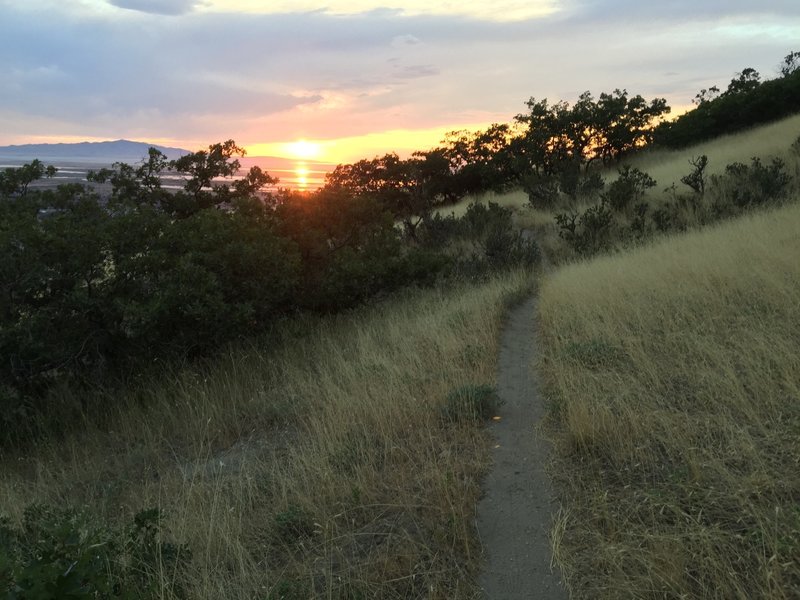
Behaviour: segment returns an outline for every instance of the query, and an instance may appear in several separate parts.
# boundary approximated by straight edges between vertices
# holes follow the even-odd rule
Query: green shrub
[[[295,504],[290,504],[287,509],[276,514],[274,518],[274,523],[275,529],[278,539],[287,543],[291,543],[305,537],[310,537],[314,531],[314,522],[312,516],[305,510],[301,507]]]
[[[437,212],[427,216],[417,228],[417,239],[420,245],[425,248],[438,250],[442,248],[454,238],[458,236],[459,230],[459,220],[452,214],[444,216]]]
[[[177,581],[190,556],[188,548],[164,541],[159,510],[155,509],[139,512],[130,526],[119,529],[100,524],[95,517],[84,512],[33,504],[25,510],[22,526],[16,529],[7,519],[0,519],[0,591],[9,599],[42,600],[71,599],[134,599],[163,598],[165,590],[168,597],[182,597],[182,592]]]
[[[577,198],[590,199],[600,194],[605,186],[605,182],[599,172],[585,173],[581,168],[580,164],[574,161],[567,161],[553,174],[546,174],[531,172],[520,178],[520,184],[528,196],[528,204],[534,209],[547,209],[552,208],[558,204],[563,194],[574,200]]]
[[[616,211],[623,211],[631,205],[640,202],[644,196],[647,190],[655,186],[656,184],[655,180],[646,173],[634,167],[626,166],[619,169],[619,177],[609,185],[608,189],[602,196],[608,205]]]
[[[441,414],[443,419],[448,422],[472,422],[486,420],[496,415],[497,410],[502,403],[493,386],[483,384],[481,385],[466,385],[452,390],[448,395]]]
[[[576,193],[578,197],[589,199],[598,196],[603,190],[605,186],[605,181],[599,172],[593,172],[584,175],[580,180],[577,186]]]
[[[772,158],[768,164],[764,165],[758,157],[752,157],[750,166],[739,162],[732,163],[726,166],[724,175],[712,177],[712,182],[716,189],[716,205],[731,204],[736,208],[742,209],[761,205],[783,199],[788,194],[788,188],[791,178],[785,171],[785,164],[780,158]]]
[[[528,202],[531,207],[537,209],[547,209],[553,207],[558,201],[560,196],[559,183],[557,178],[551,175],[541,174],[537,172],[530,172],[521,178],[520,183],[523,189],[528,194]]]
[[[455,268],[457,274],[468,278],[479,277],[489,272],[518,267],[531,267],[540,261],[541,253],[535,240],[526,238],[524,234],[514,229],[511,210],[493,202],[485,204],[475,202],[469,205],[465,214],[460,221],[462,239],[470,242],[474,248],[473,252],[460,259]]]
[[[680,212],[677,205],[672,203],[663,202],[659,207],[651,211],[651,218],[656,230],[663,233],[670,231],[681,231],[685,230],[687,225]]]
[[[590,256],[604,250],[610,249],[613,245],[612,236],[615,222],[613,213],[609,209],[604,199],[599,204],[590,207],[583,213],[558,214],[555,218],[556,222],[559,227],[559,236],[567,242],[577,254],[584,256]]]

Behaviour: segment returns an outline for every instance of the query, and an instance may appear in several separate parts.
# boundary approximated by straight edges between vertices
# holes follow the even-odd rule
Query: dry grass
[[[474,512],[488,458],[486,432],[476,423],[447,423],[440,418],[447,393],[458,385],[493,383],[499,324],[506,303],[530,287],[530,276],[516,273],[481,285],[413,293],[352,314],[304,325],[268,350],[256,347],[233,351],[203,372],[181,372],[170,381],[146,382],[120,396],[105,399],[121,407],[103,426],[89,419],[82,430],[25,455],[0,457],[0,507],[16,521],[30,502],[85,506],[106,521],[126,520],[143,507],[158,506],[165,512],[170,535],[190,545],[193,555],[186,583],[192,598],[475,598],[475,577],[481,554],[474,533]]]
[[[556,555],[575,598],[800,598],[800,259],[800,205],[735,220],[707,230],[663,240],[650,247],[563,268],[542,285],[540,304],[543,352],[538,367],[552,408],[549,430],[555,443],[555,477],[564,503],[556,531]]]
[[[774,156],[783,158],[788,162],[794,162],[794,158],[789,156],[789,148],[800,136],[800,113],[773,123],[733,134],[722,136],[713,140],[699,144],[687,149],[668,151],[662,150],[643,153],[626,162],[648,173],[657,181],[658,186],[654,191],[663,189],[674,183],[685,192],[690,190],[680,183],[680,179],[692,170],[689,159],[706,154],[709,158],[707,175],[724,173],[725,166],[734,162],[749,163],[752,157],[766,158]],[[605,177],[613,178],[616,170],[610,170]]]

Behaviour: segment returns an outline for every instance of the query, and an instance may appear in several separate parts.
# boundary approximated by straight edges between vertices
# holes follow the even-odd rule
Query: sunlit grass
[[[558,558],[575,598],[798,598],[800,593],[800,293],[800,206],[795,205],[766,213],[753,215],[707,230],[662,240],[649,248],[564,267],[543,284],[539,303],[542,347],[538,368],[551,409],[550,433],[554,441],[556,457],[553,470],[564,504],[555,534]]]
[[[800,137],[800,113],[773,123],[730,135],[726,135],[682,150],[668,151],[660,150],[642,153],[626,162],[650,174],[658,183],[656,190],[662,190],[674,183],[688,191],[680,182],[681,177],[693,170],[688,160],[705,154],[710,158],[707,170],[708,175],[723,173],[726,165],[736,162],[749,163],[752,157],[766,158],[774,156],[787,158],[791,144]],[[608,176],[615,174],[613,169]]]

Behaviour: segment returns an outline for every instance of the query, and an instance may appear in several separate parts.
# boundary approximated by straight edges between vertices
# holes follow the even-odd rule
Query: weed
[[[275,531],[279,539],[288,543],[294,542],[303,537],[310,537],[314,532],[314,522],[312,517],[306,510],[295,504],[290,504],[285,510],[276,514],[274,518]]]
[[[447,396],[446,401],[441,413],[444,420],[450,422],[465,422],[487,420],[496,414],[501,402],[494,387],[484,384],[479,385],[467,385],[452,390]]]

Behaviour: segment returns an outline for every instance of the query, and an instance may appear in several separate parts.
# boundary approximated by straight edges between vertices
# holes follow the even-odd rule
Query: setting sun
[[[301,139],[295,142],[290,143],[286,145],[286,150],[292,157],[304,159],[311,159],[319,157],[322,151],[320,144]]]

